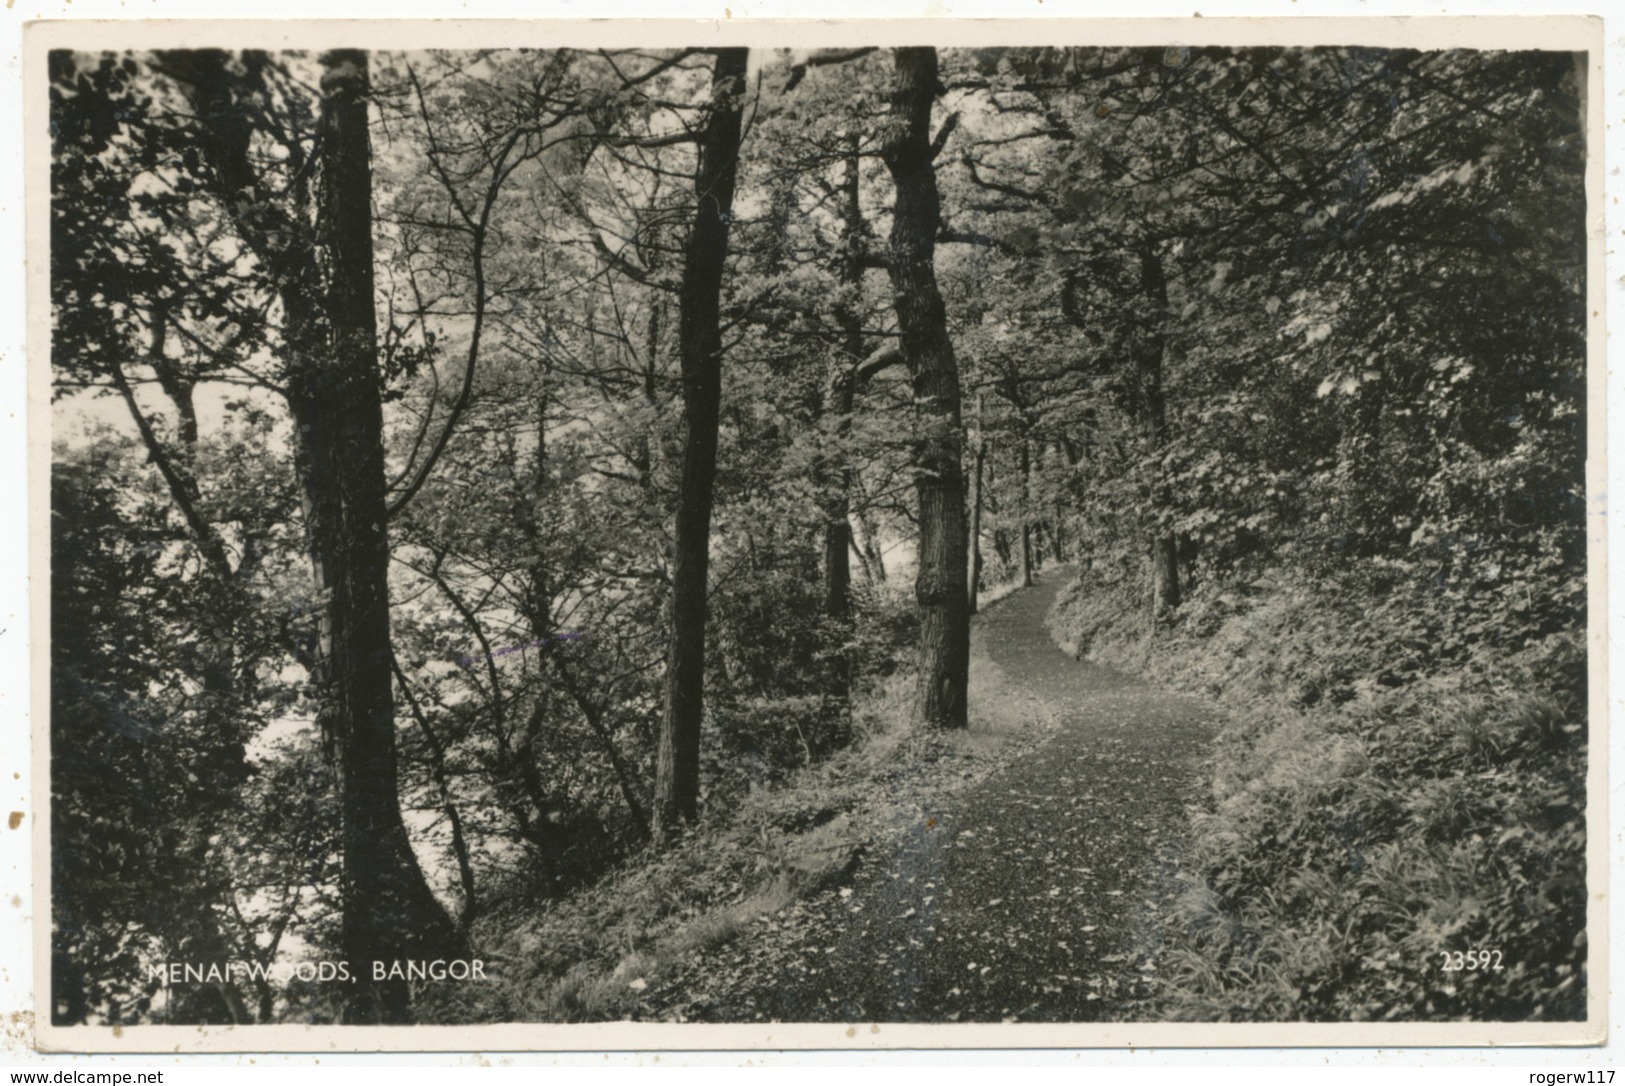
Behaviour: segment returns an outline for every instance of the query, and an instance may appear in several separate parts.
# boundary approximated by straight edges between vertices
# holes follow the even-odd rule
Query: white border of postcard
[[[753,20],[749,19],[548,21],[67,21],[34,23],[25,28],[23,53],[27,227],[29,489],[32,664],[33,898],[35,1042],[42,1051],[136,1053],[750,1050],[1051,1049],[1097,1048],[1514,1046],[1603,1044],[1608,1000],[1609,826],[1606,804],[1609,700],[1606,681],[1605,517],[1594,515],[1589,533],[1592,760],[1588,770],[1589,1006],[1585,1022],[1320,1023],[979,1025],[853,1024],[693,1025],[633,1023],[378,1027],[334,1026],[53,1026],[49,1024],[49,880],[48,619],[47,613],[50,425],[48,235],[49,149],[43,57],[50,48],[137,50],[160,47],[311,49],[341,45],[377,49],[521,46],[544,48],[747,44],[760,47],[912,44],[1010,46],[1041,44],[1362,45],[1411,48],[1554,49],[1589,52],[1587,207],[1589,419],[1605,420],[1603,185],[1604,26],[1599,16],[1543,14],[1530,16],[1234,18]],[[1595,507],[1606,490],[1605,425],[1589,427],[1588,491]]]

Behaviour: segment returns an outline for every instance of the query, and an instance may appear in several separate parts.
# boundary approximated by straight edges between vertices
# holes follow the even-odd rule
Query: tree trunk
[[[456,956],[464,942],[423,879],[400,817],[391,679],[384,460],[372,264],[370,151],[367,130],[369,84],[367,53],[348,49],[324,54],[319,136],[314,149],[322,186],[314,236],[309,226],[310,186],[305,174],[282,196],[265,193],[250,157],[256,115],[219,50],[164,53],[164,70],[181,81],[203,126],[198,145],[210,163],[221,203],[247,245],[265,267],[282,269],[277,293],[282,304],[286,380],[296,465],[320,617],[315,681],[322,692],[321,724],[339,785],[341,812],[341,950],[357,980],[345,991],[345,1022],[404,1022],[410,1018],[406,983],[373,983],[370,962],[409,957]]]
[[[856,376],[851,363],[838,360],[828,408],[835,413],[835,432],[832,437],[833,451],[821,456],[819,466],[820,509],[824,522],[823,545],[823,612],[835,650],[832,654],[831,693],[843,713],[849,711],[853,668],[849,657],[851,637],[851,577],[850,470],[845,461],[845,442],[850,430]]]
[[[993,543],[995,551],[999,558],[1002,566],[1007,570],[1012,560],[1012,550],[1008,532],[1002,528],[995,528],[993,532]]]
[[[896,190],[888,263],[903,354],[910,366],[919,433],[913,456],[920,529],[916,599],[921,621],[917,717],[930,725],[945,728],[965,728],[969,633],[965,575],[967,558],[960,388],[954,349],[947,331],[945,309],[934,273],[934,244],[940,225],[940,205],[934,170],[930,124],[933,101],[940,88],[936,50],[928,46],[895,50],[895,78],[882,153]]]
[[[1156,614],[1176,609],[1181,601],[1176,541],[1172,528],[1163,523],[1171,514],[1172,498],[1171,491],[1162,475],[1161,459],[1167,446],[1166,404],[1163,386],[1168,301],[1167,284],[1160,253],[1153,247],[1141,252],[1142,286],[1152,305],[1151,326],[1147,329],[1138,358],[1145,432],[1156,475],[1152,485],[1153,543],[1153,606]]]
[[[973,615],[978,612],[978,598],[982,568],[980,538],[983,497],[983,475],[986,447],[985,435],[982,424],[982,397],[980,392],[977,397],[977,428],[974,446],[974,463],[971,483],[969,545],[970,554],[968,577],[968,612]]]
[[[1029,520],[1030,486],[1030,454],[1029,443],[1024,436],[1020,444],[1018,471],[1020,476],[1020,578],[1023,587],[1030,587],[1033,582],[1033,547],[1031,526]]]
[[[877,586],[887,583],[888,577],[884,557],[879,542],[877,529],[866,508],[860,508],[854,511],[853,517],[861,535],[861,550],[863,566],[871,584]]]
[[[1058,564],[1067,562],[1065,526],[1065,504],[1058,498],[1054,507],[1054,515],[1052,523],[1052,533],[1055,560]]]
[[[478,912],[477,887],[461,813],[453,798],[445,746],[423,711],[397,661],[392,658],[392,673],[429,749],[429,770],[440,796],[442,811],[447,820],[451,849],[457,863],[463,906],[457,917],[457,929],[465,939]]]
[[[834,414],[835,428],[830,450],[820,456],[824,533],[824,613],[842,647],[835,657],[836,696],[845,707],[850,704],[852,665],[846,650],[851,624],[851,469],[846,457],[857,384],[857,368],[864,355],[864,337],[861,317],[855,305],[838,304],[834,315],[841,332],[841,348],[835,363],[826,410]],[[849,136],[841,189],[841,208],[845,244],[839,266],[839,279],[844,286],[855,289],[862,284],[865,223],[861,214],[858,139],[855,132]]]
[[[851,572],[848,554],[851,541],[850,508],[851,469],[846,462],[844,439],[849,435],[857,381],[857,368],[864,355],[864,337],[861,316],[853,305],[842,304],[836,307],[835,318],[841,330],[841,347],[828,408],[836,417],[836,438],[830,466],[831,484],[826,514],[825,564],[825,611],[833,619],[843,622],[849,617]],[[843,286],[855,288],[862,283],[865,224],[861,213],[858,144],[856,133],[850,135],[841,188],[841,210],[844,234],[844,250],[840,260],[839,279]]]
[[[877,586],[883,581],[883,577],[877,578],[875,569],[871,565],[867,552],[860,547],[858,538],[849,521],[848,527],[851,553],[857,558],[862,569],[867,583],[872,587]]]
[[[851,568],[849,555],[852,543],[849,502],[843,478],[846,472],[836,469],[822,512],[825,522],[823,549],[824,584],[823,603],[825,616],[833,625],[842,626],[848,622],[850,615]],[[848,375],[847,388],[837,390],[837,411],[843,401],[849,414],[852,400]],[[838,430],[844,432],[847,427],[838,425]]]
[[[747,50],[732,48],[717,50],[712,83],[713,102],[699,139],[695,219],[687,243],[680,295],[679,348],[684,404],[685,435],[673,547],[671,617],[664,711],[659,748],[653,837],[657,846],[667,843],[683,824],[692,824],[698,813],[700,728],[702,719],[710,528],[720,405],[720,295],[738,163]]]
[[[330,697],[330,720],[342,794],[343,952],[358,978],[346,993],[345,1021],[362,1023],[409,1021],[410,994],[405,981],[373,982],[371,962],[456,950],[462,940],[421,876],[401,818],[397,781],[395,720],[392,690],[384,457],[372,261],[371,176],[368,137],[368,57],[363,51],[337,50],[323,55],[317,259],[324,265],[327,358],[308,353],[299,360],[306,409],[321,422],[303,434],[307,455],[304,484],[313,516],[308,526],[319,589],[327,596],[325,665]]]
[[[642,377],[642,391],[645,404],[652,410],[658,405],[658,362],[661,332],[662,302],[659,296],[651,299],[646,331],[646,343]],[[651,413],[647,427],[640,431],[631,462],[641,491],[649,492],[653,486],[655,462],[654,453],[658,443],[658,419]]]

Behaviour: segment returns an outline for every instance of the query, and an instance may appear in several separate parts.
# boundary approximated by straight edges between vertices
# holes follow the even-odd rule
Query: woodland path
[[[1060,726],[1040,746],[956,796],[952,808],[926,818],[889,847],[866,854],[850,885],[804,899],[697,959],[664,986],[663,1001],[689,1021],[1093,1021],[1143,1018],[1156,987],[1161,918],[1177,891],[1175,864],[1213,730],[1211,707],[1067,655],[1054,644],[1043,621],[1067,574],[1053,569],[1036,586],[991,606],[978,617],[976,645],[1018,687],[1044,700],[1057,715]]]

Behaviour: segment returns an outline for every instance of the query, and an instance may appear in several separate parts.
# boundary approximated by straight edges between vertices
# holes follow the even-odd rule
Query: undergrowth
[[[1378,584],[1354,576],[1283,578],[1198,595],[1149,638],[1145,602],[1127,585],[1073,584],[1050,617],[1056,638],[1081,655],[1222,699],[1231,717],[1216,745],[1211,792],[1195,821],[1188,870],[1196,872],[1170,924],[1164,970],[1167,1017],[1188,1020],[1568,1020],[1585,1018],[1585,651],[1580,632],[1489,639],[1458,628],[1429,586],[1394,578]]]
[[[662,853],[636,854],[593,885],[566,897],[531,907],[518,902],[486,916],[475,933],[495,982],[481,986],[445,986],[425,993],[435,1020],[576,1022],[662,1017],[661,1009],[645,1002],[662,975],[798,899],[850,877],[853,865],[884,851],[890,839],[941,807],[943,795],[982,778],[1038,739],[1052,720],[978,652],[972,659],[971,727],[961,732],[933,731],[911,720],[915,675],[904,670],[881,681],[854,709],[850,746],[749,793],[733,807],[718,808],[677,845]]]

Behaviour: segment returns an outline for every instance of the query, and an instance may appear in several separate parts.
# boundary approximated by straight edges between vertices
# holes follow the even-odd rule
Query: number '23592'
[[[1503,953],[1498,948],[1489,950],[1441,951],[1441,968],[1446,972],[1463,971],[1490,971],[1499,972],[1504,968],[1502,963]]]

